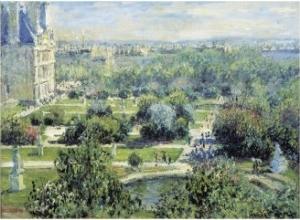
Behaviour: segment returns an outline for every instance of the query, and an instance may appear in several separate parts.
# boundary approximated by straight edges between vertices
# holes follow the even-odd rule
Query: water
[[[268,52],[262,52],[262,54],[263,56],[271,58],[275,60],[284,60],[299,59],[299,52],[282,51],[272,51]]]
[[[164,177],[166,178],[162,178],[153,180],[147,180],[139,181],[132,183],[129,185],[125,186],[125,189],[127,189],[133,197],[137,196],[142,200],[142,204],[146,207],[154,206],[157,203],[159,198],[159,194],[164,190],[168,189],[168,187],[172,185],[175,181],[177,181],[182,178],[176,178]]]

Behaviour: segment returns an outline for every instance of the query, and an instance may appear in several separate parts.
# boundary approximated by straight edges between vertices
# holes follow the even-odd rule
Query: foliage
[[[266,192],[258,190],[253,186],[237,170],[233,161],[221,159],[215,159],[214,161],[202,163],[201,165],[194,167],[192,172],[188,173],[186,178],[182,183],[173,185],[171,188],[164,191],[160,194],[155,213],[156,217],[163,218],[253,218],[296,218],[299,214],[297,208],[299,199],[294,188],[286,188],[279,192],[268,190]]]
[[[99,92],[98,97],[98,98],[102,100],[106,100],[109,96],[109,92],[105,90],[103,90]]]
[[[294,105],[288,104],[290,103],[286,103],[279,107],[278,111],[274,111],[272,119],[269,123],[268,130],[269,135],[274,141],[278,142],[283,152],[289,159],[299,163],[299,109]]]
[[[86,123],[84,119],[78,119],[78,117],[75,121],[75,125],[71,126],[69,126],[66,130],[64,137],[64,143],[68,145],[78,144],[81,143],[82,139],[82,137],[83,133],[86,128]]]
[[[114,119],[106,117],[102,117],[100,118],[95,116],[90,119],[86,121],[86,128],[83,134],[84,137],[97,143],[109,144],[110,143],[115,142],[119,134],[120,125],[116,119]]]
[[[63,124],[63,120],[65,113],[63,109],[59,107],[53,107],[48,111],[51,113],[47,113],[44,117],[44,124],[47,125],[53,126],[57,125],[61,125]]]
[[[25,135],[24,133],[26,140],[27,140],[33,145],[34,145],[34,141],[36,140],[39,133],[37,129],[35,127],[31,126],[27,127],[25,130]]]
[[[58,181],[49,181],[38,187],[33,181],[33,187],[26,204],[26,209],[33,217],[46,218],[76,218],[99,217],[123,217],[130,216],[138,207],[137,199],[132,199],[128,192],[124,190],[115,173],[111,169],[109,162],[111,158],[110,154],[102,148],[90,142],[89,144],[85,144],[77,148],[68,149],[68,153],[60,152],[59,157],[55,160],[55,164],[59,177]]]
[[[125,99],[129,97],[131,93],[132,92],[128,89],[124,89],[120,91],[119,91],[118,95],[121,99]]]
[[[156,97],[152,95],[142,95],[139,99],[138,105],[139,109],[137,113],[137,115],[138,119],[143,120],[148,120],[150,117],[148,110],[148,109],[152,104],[156,104],[158,101],[157,97]]]
[[[94,114],[95,115],[99,117],[105,116],[109,116],[112,115],[112,110],[110,106],[111,105],[106,105],[104,101],[100,100],[95,100],[92,104],[90,108],[87,111],[87,118],[91,118]]]
[[[161,103],[151,105],[148,111],[150,115],[150,120],[156,125],[158,130],[165,129],[170,131],[175,117],[175,112],[171,107],[167,105],[162,102],[159,102]]]
[[[34,134],[30,135],[28,134],[30,133],[28,129],[29,129],[30,124],[26,121],[21,119],[17,119],[9,118],[5,120],[4,120],[2,125],[1,126],[1,142],[2,144],[11,145],[24,145],[30,143],[34,137]]]
[[[136,153],[137,152],[133,152],[129,155],[128,160],[128,164],[133,167],[137,167],[141,165],[142,165],[143,161],[143,158]]]
[[[78,99],[79,97],[79,93],[75,90],[71,90],[68,94],[68,98],[71,99]]]
[[[43,115],[41,111],[35,111],[37,112],[32,112],[34,113],[30,114],[29,118],[30,117],[31,124],[34,125],[39,125],[43,123]]]
[[[266,127],[263,122],[261,117],[254,112],[250,110],[237,107],[232,107],[225,110],[218,115],[214,124],[213,131],[217,139],[224,145],[224,149],[232,156],[249,158],[250,157],[256,157],[264,159],[269,159],[272,151],[272,147],[269,139],[267,139],[266,132]]]

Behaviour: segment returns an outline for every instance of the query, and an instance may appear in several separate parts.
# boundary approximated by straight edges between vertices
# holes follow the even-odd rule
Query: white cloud
[[[256,2],[244,1],[242,2],[93,2],[85,3],[81,2],[59,3],[51,3],[49,7],[50,26],[54,28],[58,36],[61,36],[81,34],[81,29],[90,30],[88,33],[91,38],[120,39],[128,40],[132,39],[165,40],[199,39],[213,37],[243,36],[254,37],[271,37],[282,36],[284,31],[288,36],[295,37],[299,37],[299,3],[295,2]]]

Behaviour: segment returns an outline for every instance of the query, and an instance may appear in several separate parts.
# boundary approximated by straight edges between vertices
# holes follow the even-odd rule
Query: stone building
[[[47,27],[46,13],[47,3],[43,2],[2,2],[1,5],[1,104],[13,99],[31,105],[39,105],[51,101],[54,97],[55,85],[55,81],[54,77],[55,71],[54,67],[55,63],[55,42],[53,36],[53,31]]]

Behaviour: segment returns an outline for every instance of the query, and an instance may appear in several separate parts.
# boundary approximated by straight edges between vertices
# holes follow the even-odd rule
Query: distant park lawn
[[[83,102],[81,98],[79,99],[62,99],[56,102],[56,104],[82,104]]]
[[[127,161],[128,157],[131,153],[135,151],[136,152],[143,157],[144,162],[153,162],[153,158],[154,152],[158,152],[165,151],[167,155],[170,155],[173,161],[177,160],[181,153],[183,149],[179,148],[146,148],[133,150],[132,148],[118,148],[117,151],[117,155],[114,159],[114,161]],[[66,148],[52,147],[44,147],[44,155],[42,156],[38,156],[37,153],[37,148],[23,148],[19,149],[21,159],[24,161],[54,161],[58,156],[58,152],[61,150],[66,152],[67,150]],[[12,161],[12,150],[10,149],[2,149],[1,152],[1,161],[6,162]]]
[[[20,156],[23,161],[42,161],[40,160],[49,161],[54,161],[58,156],[58,152],[59,150],[66,151],[68,150],[66,148],[50,147],[44,147],[44,154],[43,156],[39,156],[37,155],[38,151],[37,148],[23,148],[19,149]],[[12,161],[12,149],[1,149],[1,161],[6,162]]]
[[[181,154],[183,150],[182,148],[150,148],[136,149],[134,150],[130,148],[118,148],[117,150],[117,154],[114,158],[114,161],[127,161],[129,156],[132,152],[136,152],[138,154],[143,158],[143,162],[153,162],[154,160],[154,152],[158,152],[159,154],[159,160],[161,160],[161,152],[164,151],[166,152],[166,155],[171,157],[173,162],[177,160]]]

